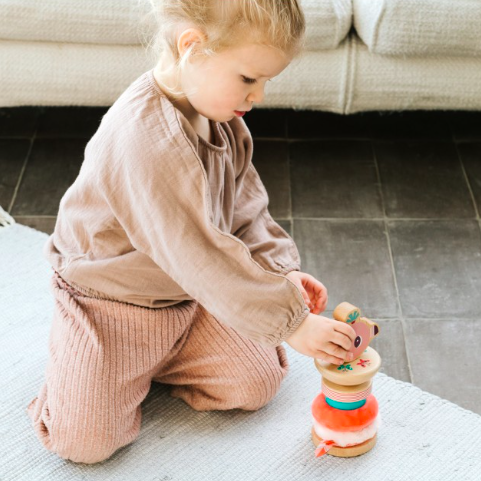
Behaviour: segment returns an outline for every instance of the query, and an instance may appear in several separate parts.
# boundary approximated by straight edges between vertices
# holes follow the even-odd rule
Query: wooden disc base
[[[338,457],[353,457],[358,456],[364,454],[373,448],[376,443],[377,437],[377,433],[373,437],[367,440],[360,444],[354,446],[344,447],[332,446],[326,454]],[[311,430],[312,437],[312,441],[316,447],[320,444],[322,440],[315,431],[313,426]]]

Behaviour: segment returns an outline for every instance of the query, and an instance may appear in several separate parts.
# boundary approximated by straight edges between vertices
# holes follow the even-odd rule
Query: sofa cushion
[[[0,38],[8,40],[20,40],[100,44],[140,44],[137,28],[141,16],[147,12],[147,6],[148,2],[140,0],[29,0],[0,0]]]
[[[111,44],[132,45],[142,43],[144,31],[147,37],[156,30],[152,17],[146,15],[150,10],[150,3],[145,0],[0,0],[0,39],[17,40],[101,44]],[[336,48],[348,33],[352,25],[352,0],[300,0],[307,22],[306,43],[306,50],[319,50]]]
[[[352,26],[352,0],[299,0],[306,19],[306,50],[311,51],[334,49],[338,47],[348,34]]]
[[[481,37],[479,30],[481,23],[481,0],[353,0],[353,24],[359,36],[368,47],[370,53],[389,55],[412,56],[476,56],[481,54]]]

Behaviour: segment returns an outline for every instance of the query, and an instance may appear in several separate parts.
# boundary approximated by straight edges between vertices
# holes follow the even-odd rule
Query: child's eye
[[[256,83],[256,80],[254,79],[248,78],[244,76],[242,76],[244,82],[250,84]]]

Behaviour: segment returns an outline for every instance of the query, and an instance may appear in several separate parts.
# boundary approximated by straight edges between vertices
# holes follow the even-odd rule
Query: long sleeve
[[[191,143],[178,129],[178,119],[158,114],[145,115],[148,125],[129,133],[119,132],[103,147],[104,151],[94,153],[101,160],[96,167],[97,189],[128,236],[134,248],[148,256],[190,296],[198,301],[221,322],[229,325],[248,338],[268,346],[277,346],[291,335],[310,312],[297,286],[284,276],[265,269],[265,263],[260,256],[255,260],[244,242],[235,236],[218,228],[212,221],[212,208],[207,177],[201,161]],[[95,142],[88,147],[95,150]]]
[[[266,269],[283,274],[295,270],[299,271],[301,262],[298,250],[293,240],[283,228],[272,218],[268,208],[269,200],[267,192],[252,162],[248,161],[245,166],[237,181],[237,186],[232,233],[248,246],[253,258]]]

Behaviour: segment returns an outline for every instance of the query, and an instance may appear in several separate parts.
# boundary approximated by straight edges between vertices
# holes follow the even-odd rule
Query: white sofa
[[[305,52],[268,85],[262,107],[322,110],[345,114],[371,110],[397,110],[438,109],[481,110],[481,0],[301,0],[307,21],[307,43]],[[0,107],[32,105],[37,106],[109,106],[134,79],[155,64],[145,52],[143,31],[153,32],[153,23],[145,17],[149,7],[146,0],[0,0]]]

